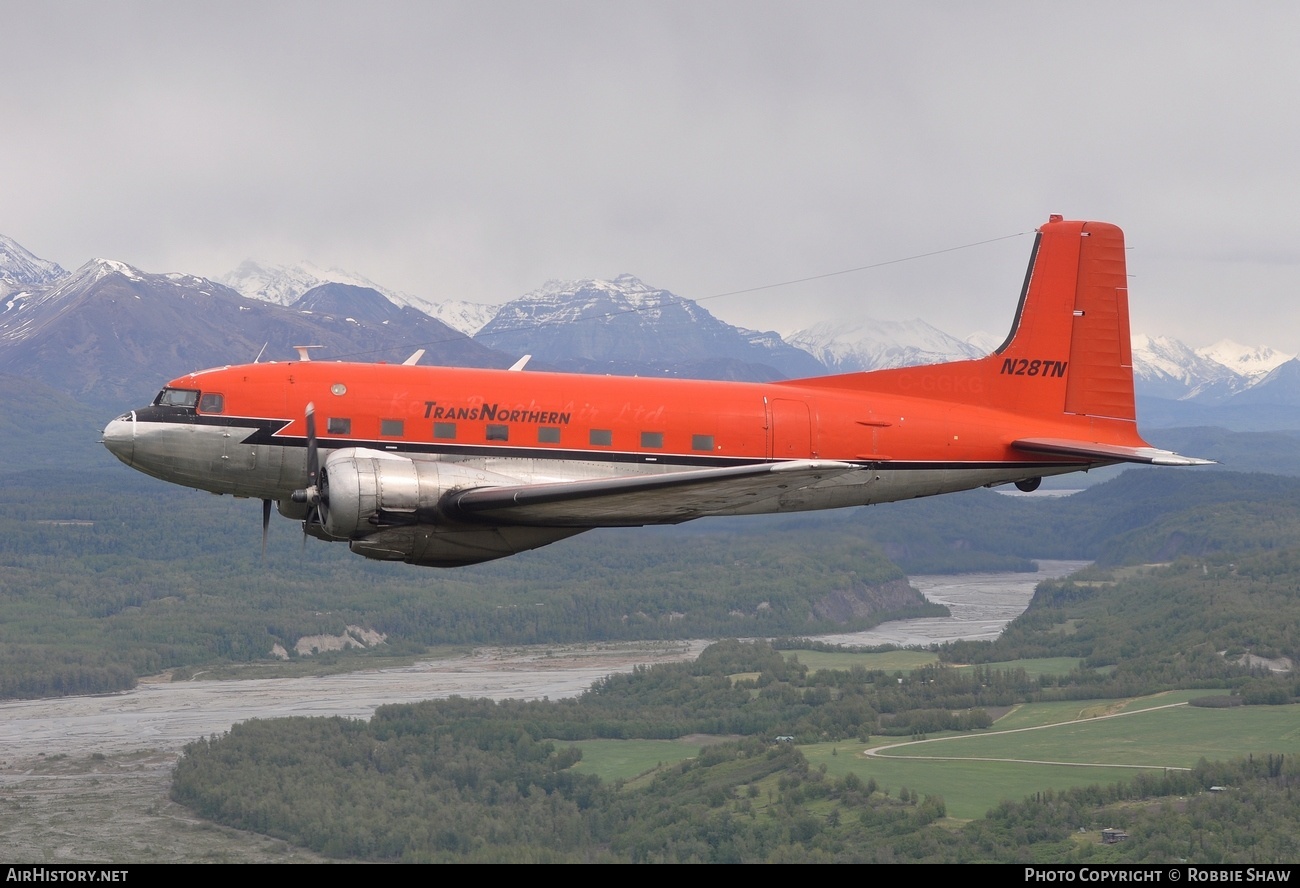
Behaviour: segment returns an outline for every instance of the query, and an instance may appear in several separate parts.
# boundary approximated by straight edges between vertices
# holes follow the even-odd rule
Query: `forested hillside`
[[[1132,469],[1108,482],[1067,497],[1016,497],[985,490],[907,501],[845,512],[829,512],[770,519],[783,528],[842,532],[855,527],[909,573],[967,572],[982,569],[1011,569],[1031,558],[1098,560],[1103,563],[1139,562],[1253,547],[1266,522],[1270,539],[1300,541],[1300,530],[1295,503],[1300,502],[1300,479],[1273,475],[1194,470],[1140,469]],[[1243,515],[1240,522],[1215,518],[1231,510]]]
[[[1027,679],[1024,670],[928,668],[905,677],[861,669],[809,673],[764,644],[719,643],[693,663],[653,667],[610,677],[577,699],[531,702],[454,699],[380,708],[368,723],[343,719],[281,719],[237,724],[228,734],[189,745],[174,775],[173,797],[209,819],[258,831],[334,856],[386,861],[482,862],[1280,861],[1295,847],[1295,807],[1286,801],[1300,774],[1284,756],[1137,776],[1129,784],[1045,793],[999,806],[963,829],[934,828],[946,814],[944,799],[811,766],[796,744],[832,740],[865,742],[869,734],[884,731],[911,735],[989,727],[986,705],[1004,705],[1044,694],[1044,683]],[[563,743],[597,737],[674,737],[694,732],[743,738],[703,747],[696,758],[655,769],[630,783],[609,783],[574,767],[582,753]],[[1095,830],[1114,824],[1121,810],[1134,800],[1181,796],[1183,817],[1162,817],[1123,809],[1121,823],[1135,822],[1135,841],[1119,851],[1073,840],[1080,828]],[[1250,831],[1250,842],[1206,827],[1206,818],[1231,817],[1235,830]],[[1232,785],[1230,799],[1202,797],[1214,785]]]
[[[945,613],[909,588],[903,573],[857,532],[805,534],[791,543],[777,530],[687,532],[659,529],[596,532],[558,547],[479,567],[442,571],[368,561],[350,554],[345,546],[302,540],[297,524],[276,520],[264,563],[261,559],[258,504],[157,485],[128,475],[103,476],[80,472],[29,472],[0,487],[0,697],[102,692],[131,686],[137,675],[219,662],[267,660],[275,644],[290,652],[302,636],[342,635],[350,625],[386,635],[385,652],[413,654],[435,644],[521,643],[799,634],[869,627],[887,619]]]
[[[1029,657],[1064,656],[1081,658],[1085,674],[1092,674],[1098,696],[1127,696],[1167,687],[1220,687],[1235,682],[1246,669],[1252,673],[1242,693],[1278,703],[1300,695],[1300,679],[1287,669],[1300,662],[1300,541],[1275,547],[1275,540],[1262,537],[1263,548],[1199,559],[1183,558],[1167,566],[1137,569],[1094,569],[1040,585],[1028,610],[992,642],[956,642],[946,647],[942,655],[948,662],[999,662]]]

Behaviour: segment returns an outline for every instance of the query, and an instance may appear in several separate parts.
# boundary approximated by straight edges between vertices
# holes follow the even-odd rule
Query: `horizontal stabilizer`
[[[1089,460],[1099,460],[1169,466],[1213,465],[1216,461],[1183,456],[1174,452],[1147,446],[1137,447],[1061,438],[1033,438],[1015,440],[1012,446],[1019,450],[1036,453],[1073,456]]]

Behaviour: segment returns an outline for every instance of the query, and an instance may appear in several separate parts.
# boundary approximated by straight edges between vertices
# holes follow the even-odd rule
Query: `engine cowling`
[[[375,560],[396,560],[419,565],[446,567],[473,564],[532,549],[582,532],[584,528],[488,526],[444,520],[438,506],[443,496],[453,490],[474,487],[515,485],[518,479],[454,463],[412,460],[398,454],[352,448],[332,452],[325,460],[321,473],[319,523],[306,526],[306,532],[327,540],[348,540],[353,552]]]
[[[516,479],[458,464],[433,461],[416,461],[404,456],[371,450],[349,448],[332,452],[325,460],[322,473],[321,496],[326,508],[322,510],[322,528],[330,538],[354,540],[369,536],[384,528],[421,523],[437,523],[439,500],[450,490],[469,487],[512,485]]]

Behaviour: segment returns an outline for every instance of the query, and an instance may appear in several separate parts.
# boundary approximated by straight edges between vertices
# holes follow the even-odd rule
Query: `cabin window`
[[[382,419],[381,424],[380,435],[390,437],[401,437],[404,433],[404,421],[395,419]]]
[[[610,446],[612,443],[612,430],[592,429],[589,434],[589,441],[592,446]]]
[[[329,417],[327,424],[327,433],[333,435],[347,435],[351,433],[351,422],[350,418],[341,418]]]
[[[224,399],[222,394],[218,393],[204,393],[201,398],[199,404],[199,408],[200,412],[208,414],[222,414],[224,407]]]
[[[560,443],[560,427],[549,427],[543,426],[538,428],[538,443],[552,443],[556,444]]]
[[[692,435],[692,450],[703,451],[712,451],[714,448],[714,436],[710,435]]]
[[[486,428],[486,439],[489,441],[508,441],[508,426],[504,424],[488,424]]]
[[[433,425],[433,435],[435,439],[455,439],[457,436],[457,428],[456,423],[448,422],[435,422]]]
[[[659,449],[663,447],[664,435],[662,432],[648,432],[642,431],[640,437],[641,447],[647,449]]]
[[[198,390],[189,390],[165,388],[159,394],[155,400],[155,405],[164,406],[194,408],[198,402],[199,394]]]

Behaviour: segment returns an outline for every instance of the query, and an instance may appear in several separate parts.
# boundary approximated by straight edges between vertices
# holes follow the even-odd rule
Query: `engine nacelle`
[[[401,455],[360,448],[348,448],[332,452],[325,461],[322,472],[323,529],[331,537],[337,539],[357,539],[371,535],[386,527],[436,522],[438,504],[444,493],[459,488],[518,484],[515,479],[455,463],[413,460]]]

